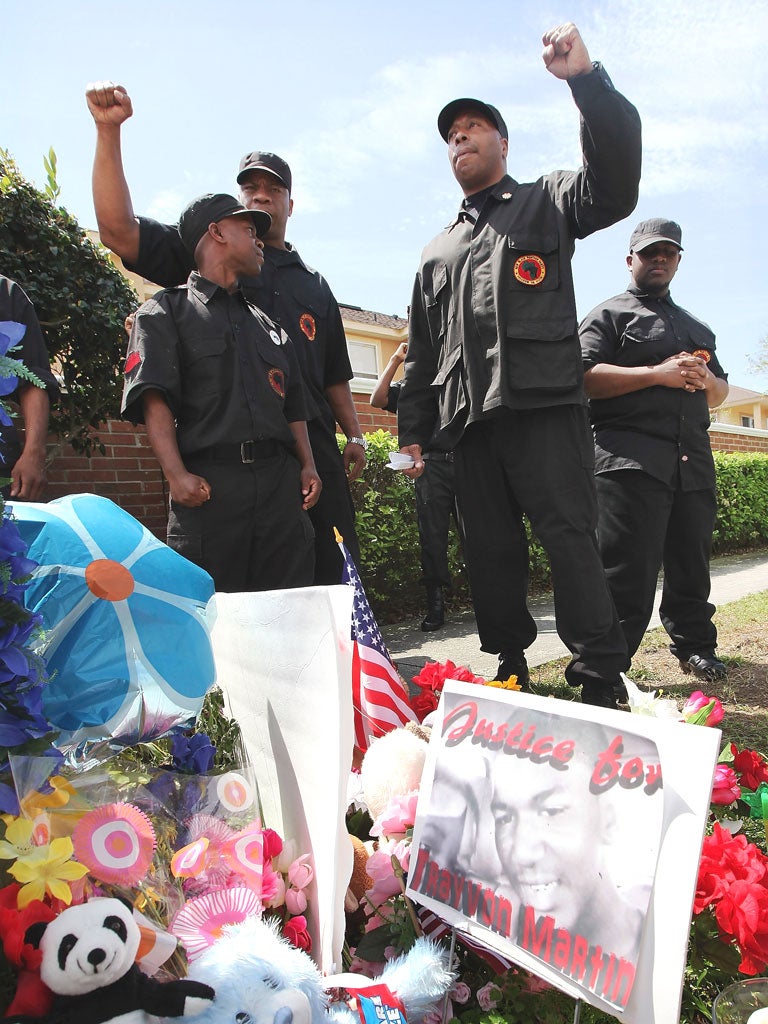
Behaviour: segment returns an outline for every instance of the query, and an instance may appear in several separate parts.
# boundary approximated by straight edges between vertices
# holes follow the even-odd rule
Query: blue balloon
[[[25,605],[42,618],[43,638],[35,650],[45,658],[51,680],[45,692],[43,710],[55,728],[61,730],[60,745],[75,744],[85,740],[112,739],[125,744],[155,738],[194,718],[216,677],[205,607],[215,590],[210,575],[162,543],[127,512],[107,499],[89,493],[62,498],[46,504],[20,503],[12,506],[20,534],[29,546],[28,555],[39,564],[25,593]]]

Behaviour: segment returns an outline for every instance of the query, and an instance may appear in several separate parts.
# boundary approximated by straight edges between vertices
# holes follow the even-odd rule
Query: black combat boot
[[[426,583],[427,599],[427,612],[425,617],[421,624],[421,630],[425,632],[435,631],[441,628],[444,624],[444,602],[442,586],[440,584]]]

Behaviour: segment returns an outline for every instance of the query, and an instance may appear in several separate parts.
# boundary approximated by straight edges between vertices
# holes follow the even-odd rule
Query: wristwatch
[[[359,445],[367,452],[368,446],[368,441],[364,437],[352,436],[347,438],[347,443],[353,443]]]

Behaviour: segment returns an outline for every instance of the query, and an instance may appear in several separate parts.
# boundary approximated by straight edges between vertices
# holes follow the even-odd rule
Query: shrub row
[[[368,464],[363,479],[351,486],[362,552],[361,574],[370,601],[380,621],[396,621],[420,613],[424,605],[413,482],[402,474],[386,468],[390,451],[398,451],[397,439],[387,431],[379,430],[369,435]],[[718,495],[718,516],[714,533],[714,552],[720,554],[768,544],[768,455],[715,452]],[[461,604],[469,599],[468,582],[456,531],[452,525],[449,547],[449,563],[453,580],[452,600]],[[548,560],[541,546],[529,531],[530,545],[530,578],[532,587],[543,590],[551,585]]]

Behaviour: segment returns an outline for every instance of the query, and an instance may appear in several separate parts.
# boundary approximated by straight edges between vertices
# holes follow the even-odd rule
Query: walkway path
[[[407,679],[418,672],[427,660],[438,661],[452,660],[456,665],[463,665],[485,678],[492,678],[498,664],[498,656],[481,652],[473,612],[465,612],[451,617],[443,629],[432,633],[421,633],[418,621],[387,626],[382,630],[391,655],[403,677]],[[727,556],[713,560],[711,567],[712,586],[711,599],[717,606],[734,601],[749,594],[768,590],[768,552],[761,552]],[[560,640],[555,629],[554,611],[551,594],[530,601],[530,609],[537,623],[538,635],[535,642],[527,651],[528,664],[534,666],[568,655],[567,649]],[[658,609],[661,593],[658,589],[653,615],[649,628],[659,627]]]

